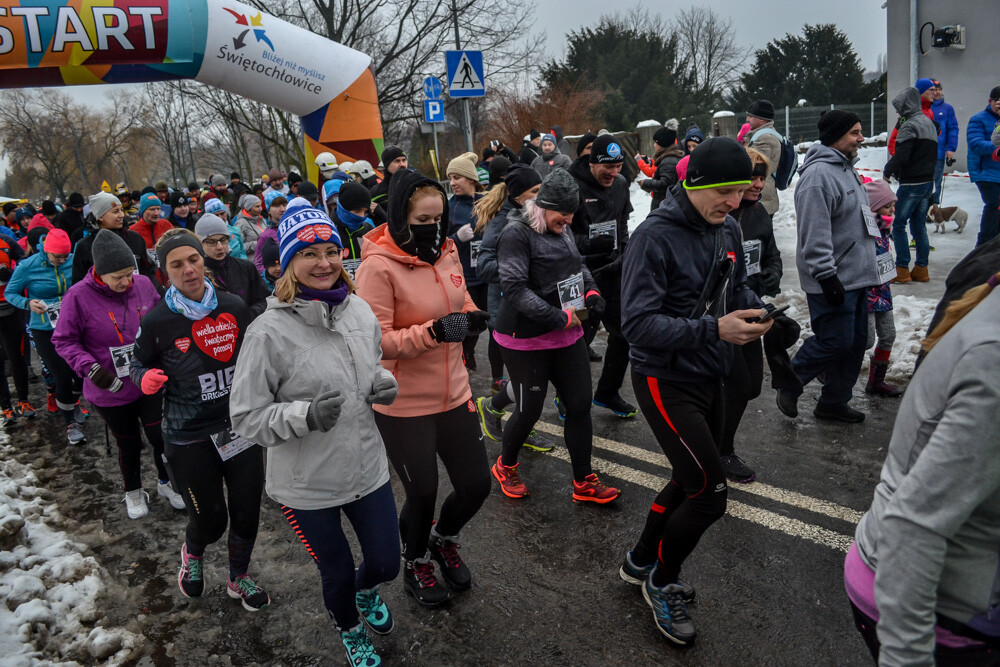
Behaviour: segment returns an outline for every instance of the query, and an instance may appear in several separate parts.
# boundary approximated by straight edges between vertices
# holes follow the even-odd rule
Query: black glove
[[[345,400],[338,389],[322,393],[312,400],[306,416],[307,426],[310,430],[329,431],[333,429],[340,415],[341,407]]]
[[[585,305],[588,312],[588,316],[596,319],[601,317],[606,312],[606,302],[604,298],[598,294],[592,294],[585,299]]]
[[[91,367],[87,375],[94,385],[101,389],[107,390],[116,393],[122,389],[123,384],[119,378],[114,374],[103,368],[100,364],[95,362]]]
[[[0,266],[0,282],[5,283],[9,281],[12,275],[11,269],[7,266]]]
[[[609,234],[604,234],[589,239],[589,250],[588,254],[605,254],[610,253],[614,250],[615,240],[613,236]]]
[[[432,337],[437,341],[443,343],[450,343],[461,342],[465,338],[469,331],[469,318],[467,314],[459,312],[455,312],[446,315],[432,323],[431,330]]]
[[[842,305],[845,300],[845,292],[842,284],[837,276],[835,275],[818,280],[823,291],[823,295],[829,305],[836,307]]]
[[[468,320],[468,332],[472,334],[476,334],[485,330],[490,319],[490,314],[485,311],[478,310],[466,313]]]

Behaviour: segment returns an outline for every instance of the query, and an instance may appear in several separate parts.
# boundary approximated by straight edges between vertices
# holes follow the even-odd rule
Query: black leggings
[[[515,466],[520,449],[541,415],[550,381],[566,411],[564,437],[571,460],[574,479],[581,482],[592,472],[591,461],[592,439],[591,404],[592,400],[590,364],[585,341],[582,337],[571,345],[555,349],[526,351],[502,348],[514,394],[516,409],[503,428],[502,463],[507,466]]]
[[[404,487],[406,498],[399,515],[399,530],[403,545],[403,556],[407,561],[425,557],[433,520],[438,488],[438,456],[446,468],[453,490],[443,502],[435,530],[443,537],[457,537],[462,528],[478,511],[490,492],[491,480],[485,445],[472,400],[446,412],[416,417],[392,417],[375,412],[376,423],[385,444],[388,456]]]
[[[734,454],[734,439],[748,403],[761,395],[763,375],[763,345],[759,339],[741,346],[736,346],[732,371],[724,381],[725,413],[725,425],[719,451],[720,457]]]
[[[632,371],[633,386],[640,408],[672,467],[672,477],[651,506],[642,535],[633,552],[633,560],[640,564],[648,564],[658,560],[655,585],[661,585],[676,582],[683,562],[694,549],[703,533],[726,512],[727,486],[717,447],[721,434],[724,415],[722,388],[718,380],[674,384]]]
[[[27,345],[27,338],[23,320],[19,311],[0,317],[0,342],[8,364],[10,364],[11,371],[19,401],[28,402],[28,371],[25,359],[25,349]],[[4,396],[0,396],[1,408],[10,409],[10,400],[9,387]],[[7,387],[6,379],[4,376],[0,391],[3,391],[3,387]]]
[[[480,285],[467,285],[467,291],[479,310],[486,311],[488,306],[488,284],[482,284]],[[462,342],[463,348],[463,353],[466,358],[474,354],[480,333],[469,333]]]
[[[198,557],[203,556],[206,547],[220,539],[227,527],[227,516],[231,525],[228,536],[229,570],[230,580],[247,573],[250,559],[258,529],[262,493],[264,482],[264,464],[262,448],[254,446],[223,462],[211,440],[201,440],[187,444],[166,443],[165,449],[170,468],[188,512],[186,539],[188,554]]]
[[[390,483],[386,483],[364,497],[344,505],[316,510],[301,510],[282,505],[282,513],[315,562],[320,572],[324,604],[340,630],[345,631],[355,628],[359,621],[358,611],[355,605],[355,593],[359,590],[369,590],[396,577],[399,570],[400,550],[396,510]],[[345,515],[350,522],[357,536],[363,560],[356,570],[351,547],[344,533],[341,514]]]
[[[140,460],[143,445],[141,432],[145,432],[146,437],[152,447],[154,461],[160,483],[169,481],[169,477],[162,459],[164,444],[161,428],[162,414],[162,395],[159,393],[149,396],[144,395],[133,402],[125,405],[108,407],[96,406],[116,440],[119,453],[119,463],[124,482],[125,492],[142,488]]]
[[[55,394],[58,405],[68,423],[74,418],[72,412],[82,389],[82,379],[72,370],[64,359],[57,353],[51,340],[53,334],[53,330],[31,329],[31,336],[39,355],[46,367],[55,379]]]

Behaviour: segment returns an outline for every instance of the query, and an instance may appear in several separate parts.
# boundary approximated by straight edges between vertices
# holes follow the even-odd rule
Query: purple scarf
[[[341,279],[334,286],[332,290],[315,290],[299,284],[300,297],[307,300],[316,300],[321,301],[327,304],[332,308],[340,305],[347,297],[349,293],[349,287],[347,283]]]

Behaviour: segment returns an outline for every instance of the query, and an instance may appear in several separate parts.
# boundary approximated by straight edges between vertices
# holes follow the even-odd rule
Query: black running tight
[[[658,562],[654,584],[660,586],[677,581],[683,562],[694,549],[703,533],[726,512],[727,486],[717,447],[721,436],[724,408],[721,383],[717,380],[673,384],[632,371],[634,390],[641,410],[672,466],[672,477],[651,507],[643,533],[633,552],[633,558],[639,564],[650,564],[655,556]]]
[[[478,511],[490,492],[491,479],[485,446],[474,404],[471,400],[449,411],[419,417],[392,417],[375,412],[376,423],[386,447],[386,452],[404,487],[406,498],[399,515],[399,529],[403,544],[403,557],[408,560],[426,557],[438,489],[438,457],[444,465],[453,489],[442,504],[439,518],[435,527],[438,534],[447,537],[457,537],[462,528]]]
[[[158,393],[151,396],[144,395],[133,402],[125,405],[108,407],[95,406],[107,424],[110,431],[115,437],[119,453],[119,463],[126,492],[141,488],[141,471],[142,431],[152,447],[154,461],[160,483],[170,480],[162,459],[164,444],[161,428],[162,414],[162,395]]]
[[[593,471],[591,465],[592,438],[591,405],[592,401],[590,364],[585,341],[583,336],[571,345],[555,349],[526,351],[502,348],[505,362],[508,369],[516,407],[503,429],[502,465],[512,466],[516,464],[519,451],[540,417],[546,397],[548,382],[552,383],[566,411],[564,437],[570,457],[575,481],[582,482]]]
[[[60,409],[67,423],[73,419],[73,412],[75,405],[82,390],[82,379],[76,374],[56,351],[51,341],[53,330],[31,329],[32,340],[45,366],[54,377],[55,381],[55,396]]]
[[[166,443],[165,449],[170,468],[188,512],[186,539],[188,553],[197,557],[202,557],[207,546],[219,540],[226,530],[228,517],[230,526],[228,538],[229,572],[231,580],[247,572],[258,528],[262,493],[264,484],[264,464],[262,447],[253,446],[224,462],[210,439],[184,444]]]
[[[19,402],[28,402],[28,371],[25,359],[25,351],[27,347],[27,337],[22,316],[19,310],[10,314],[0,317],[0,343],[6,356],[7,363],[9,364]],[[3,408],[9,408],[10,404],[4,404]]]

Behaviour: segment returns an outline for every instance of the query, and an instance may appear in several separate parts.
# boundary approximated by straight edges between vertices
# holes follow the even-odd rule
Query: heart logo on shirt
[[[184,337],[183,338],[179,338],[174,341],[175,347],[182,353],[186,353],[190,347],[191,343],[190,338]]]
[[[452,281],[456,288],[460,288],[462,285],[463,277],[460,275],[450,274],[451,281]]]
[[[228,362],[232,357],[235,351],[235,345],[239,330],[235,317],[228,313],[222,313],[215,319],[208,317],[204,318],[194,323],[192,327],[192,336],[196,344],[201,351],[220,362]]]

